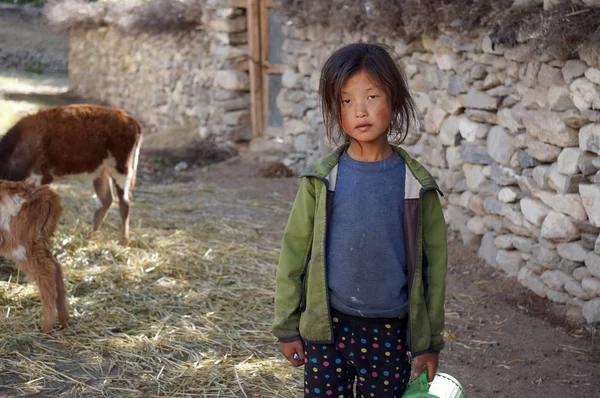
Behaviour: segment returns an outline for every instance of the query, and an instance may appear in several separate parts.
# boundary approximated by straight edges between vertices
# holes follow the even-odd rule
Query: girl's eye
[[[349,104],[350,102],[350,100],[348,99],[343,99],[342,102],[344,104]]]
[[[369,94],[368,99],[373,99],[379,96],[375,95],[370,95]]]

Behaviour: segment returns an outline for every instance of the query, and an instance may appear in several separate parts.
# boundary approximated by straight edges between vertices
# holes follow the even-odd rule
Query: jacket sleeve
[[[274,335],[283,343],[300,339],[299,328],[300,312],[299,308],[302,292],[302,283],[301,278],[310,253],[313,231],[315,207],[315,192],[313,182],[310,178],[303,178],[294,203],[284,232],[276,277],[275,304],[275,316],[272,330]]]
[[[422,218],[423,238],[423,248],[428,264],[426,277],[428,285],[426,304],[430,323],[431,337],[430,352],[440,352],[444,347],[443,334],[445,326],[445,312],[444,307],[448,252],[447,247],[447,228],[438,194],[436,190],[425,192],[423,198]]]

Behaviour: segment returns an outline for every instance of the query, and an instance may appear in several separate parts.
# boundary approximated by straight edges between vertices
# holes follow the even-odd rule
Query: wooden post
[[[254,138],[263,136],[264,128],[263,94],[262,91],[263,86],[262,67],[263,58],[261,48],[261,17],[260,12],[261,4],[261,0],[247,0],[247,23],[248,45],[248,60],[250,83],[251,115],[253,134]]]
[[[261,63],[263,67],[261,68],[262,76],[262,85],[263,89],[262,94],[263,105],[262,105],[264,129],[268,129],[269,123],[269,71],[266,69],[269,64],[269,12],[267,8],[266,0],[260,0],[260,6],[261,34],[260,36],[261,46]]]

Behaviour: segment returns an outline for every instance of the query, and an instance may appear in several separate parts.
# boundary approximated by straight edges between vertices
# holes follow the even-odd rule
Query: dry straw
[[[54,242],[54,250],[64,268],[71,316],[70,327],[47,336],[37,332],[40,308],[36,287],[22,281],[15,268],[1,264],[0,301],[0,395],[14,396],[38,393],[42,396],[137,397],[167,396],[172,397],[289,397],[300,396],[302,372],[285,364],[276,349],[276,342],[270,331],[272,316],[275,265],[281,231],[271,225],[261,225],[270,213],[286,217],[290,204],[274,197],[259,201],[240,199],[227,190],[198,184],[141,186],[135,193],[132,225],[133,241],[129,247],[117,246],[118,224],[117,209],[111,209],[101,236],[92,243],[83,239],[93,204],[89,184],[73,185],[57,184],[55,188],[63,198],[65,213]]]
[[[511,47],[519,43],[531,43],[533,49],[539,53],[547,53],[560,58],[567,58],[583,48],[598,52],[598,44],[600,40],[600,7],[587,4],[579,0],[560,0],[550,9],[544,10],[541,2],[522,2],[523,7],[511,7],[515,0],[371,0],[366,2],[359,0],[282,0],[282,9],[290,18],[299,20],[304,24],[325,23],[338,28],[361,31],[381,37],[390,34],[395,34],[408,39],[418,38],[421,34],[441,31],[469,36],[478,36],[483,31],[491,34],[496,44]]]

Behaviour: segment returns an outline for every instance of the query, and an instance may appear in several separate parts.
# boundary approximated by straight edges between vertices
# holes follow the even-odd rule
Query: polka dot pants
[[[407,353],[406,341],[407,319],[369,318],[360,318],[333,311],[332,318],[335,344],[314,344],[305,341],[305,366],[304,379],[305,397],[337,397],[341,398],[354,397],[354,385],[356,381],[356,396],[370,398],[401,397],[406,388],[409,379],[411,366]]]

